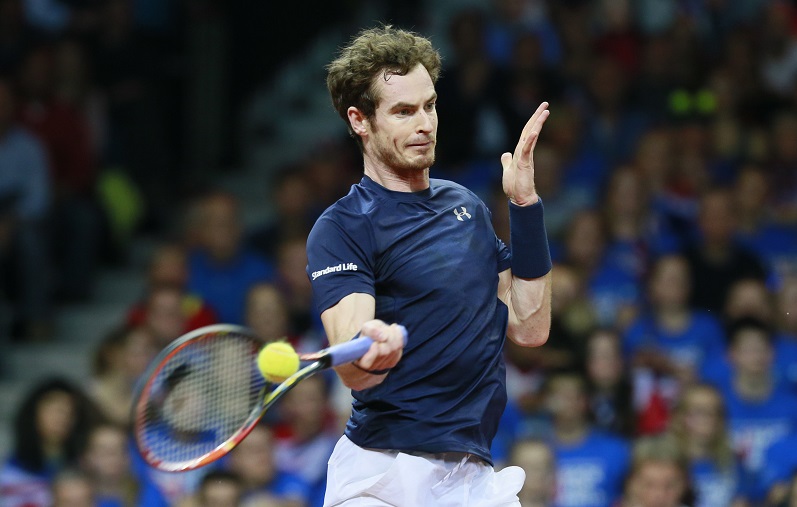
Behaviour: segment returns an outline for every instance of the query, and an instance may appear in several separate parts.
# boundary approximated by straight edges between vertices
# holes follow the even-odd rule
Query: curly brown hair
[[[440,54],[432,45],[429,39],[412,32],[394,28],[390,24],[381,27],[362,30],[347,47],[342,48],[337,58],[328,65],[327,85],[334,107],[346,124],[349,131],[349,135],[355,139],[362,152],[363,146],[361,138],[354,133],[348,120],[347,109],[352,106],[357,108],[368,118],[373,118],[379,99],[376,87],[377,75],[386,80],[392,75],[406,75],[420,63],[425,67],[435,84],[439,76],[442,64]]]

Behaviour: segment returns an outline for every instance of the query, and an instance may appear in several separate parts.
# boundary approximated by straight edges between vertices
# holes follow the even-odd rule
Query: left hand
[[[550,114],[547,102],[543,102],[528,121],[524,127],[517,145],[513,154],[505,153],[501,156],[503,171],[502,183],[504,192],[511,201],[520,206],[525,206],[533,204],[539,200],[534,183],[533,151],[543,125]]]

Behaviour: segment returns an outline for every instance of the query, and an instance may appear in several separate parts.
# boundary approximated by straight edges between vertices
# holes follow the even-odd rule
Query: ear
[[[363,137],[367,136],[369,124],[369,122],[365,115],[357,108],[352,106],[347,109],[347,116],[352,129],[356,135]]]

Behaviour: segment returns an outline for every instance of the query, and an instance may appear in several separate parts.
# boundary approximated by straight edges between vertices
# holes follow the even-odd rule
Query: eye
[[[426,109],[427,111],[431,111],[435,110],[436,106],[436,102],[431,102],[427,104],[426,105]]]
[[[407,108],[403,108],[405,109],[400,109],[398,112],[398,114],[404,116],[409,115],[411,114],[411,110]]]

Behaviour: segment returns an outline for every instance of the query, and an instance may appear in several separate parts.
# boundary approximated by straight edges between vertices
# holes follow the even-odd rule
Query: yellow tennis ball
[[[267,344],[262,348],[257,357],[257,364],[261,373],[266,380],[273,383],[278,383],[283,381],[298,371],[300,363],[299,356],[288,342],[278,341]]]

